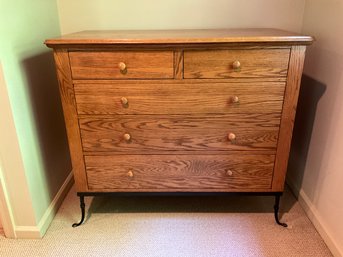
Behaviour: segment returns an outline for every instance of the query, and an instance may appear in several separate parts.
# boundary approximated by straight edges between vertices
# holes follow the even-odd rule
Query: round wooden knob
[[[239,70],[241,66],[241,63],[237,60],[233,62],[232,65],[233,69],[235,70]]]
[[[239,103],[239,99],[238,96],[233,96],[232,98],[232,102],[235,103]]]
[[[120,70],[121,71],[125,71],[126,69],[126,64],[124,62],[120,62],[119,61],[118,66]]]
[[[236,139],[236,135],[234,133],[230,133],[228,134],[228,138],[230,141],[234,141]]]
[[[129,178],[130,177],[133,177],[134,175],[132,170],[129,170],[127,174]]]
[[[125,133],[123,136],[124,140],[126,141],[130,141],[131,139],[131,135],[129,133]]]
[[[228,176],[232,176],[233,174],[232,170],[227,170],[226,173]]]
[[[128,104],[128,99],[124,97],[122,97],[121,100],[121,102],[123,106],[127,106]]]

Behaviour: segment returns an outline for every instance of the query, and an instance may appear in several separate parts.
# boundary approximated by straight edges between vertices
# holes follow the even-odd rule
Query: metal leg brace
[[[81,219],[79,223],[75,223],[71,226],[73,227],[76,227],[80,226],[83,222],[85,217],[85,210],[84,195],[79,195],[80,199],[81,216]]]
[[[281,194],[277,194],[276,196],[275,194],[275,200],[274,211],[274,215],[276,223],[281,226],[285,227],[289,226],[285,223],[283,223],[279,221],[279,205]]]

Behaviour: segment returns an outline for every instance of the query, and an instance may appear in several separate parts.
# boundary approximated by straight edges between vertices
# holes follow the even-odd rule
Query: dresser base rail
[[[77,227],[81,225],[84,221],[85,215],[85,206],[84,197],[89,196],[109,196],[113,195],[120,196],[138,196],[136,195],[145,196],[149,196],[153,195],[158,196],[165,196],[188,195],[190,196],[195,195],[199,196],[204,195],[238,195],[261,196],[275,196],[274,213],[274,217],[277,224],[286,228],[288,224],[280,222],[279,217],[279,213],[280,197],[282,196],[282,192],[78,192],[77,195],[80,200],[81,218],[80,222],[72,224],[72,227]]]

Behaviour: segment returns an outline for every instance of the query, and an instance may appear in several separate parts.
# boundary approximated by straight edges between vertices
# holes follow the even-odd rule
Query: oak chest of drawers
[[[54,53],[76,186],[83,206],[83,196],[108,192],[248,192],[281,194],[283,190],[294,119],[306,46],[312,42],[312,38],[278,30],[264,29],[246,30],[190,30],[168,31],[87,31],[47,40],[46,44],[54,49]]]

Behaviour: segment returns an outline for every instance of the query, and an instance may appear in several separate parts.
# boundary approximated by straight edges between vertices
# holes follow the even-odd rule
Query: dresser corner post
[[[78,125],[78,118],[73,82],[70,63],[69,56],[69,50],[66,48],[54,48],[54,57],[56,69],[57,76],[59,85],[59,89],[65,122],[69,148],[74,176],[76,185],[77,191],[88,191],[88,187],[84,161],[83,151],[81,141],[81,137]]]
[[[84,222],[85,214],[85,204],[84,199],[85,195],[81,193],[76,194],[79,196],[80,202],[81,216],[81,220],[77,223],[72,224],[73,229],[74,228],[79,226]]]
[[[284,187],[284,183],[286,175],[291,144],[293,130],[298,99],[305,56],[306,46],[302,45],[296,45],[291,47],[288,72],[287,77],[284,100],[283,105],[281,116],[280,130],[279,135],[278,143],[276,153],[276,159],[274,167],[274,172],[272,184],[272,191],[283,191]]]

